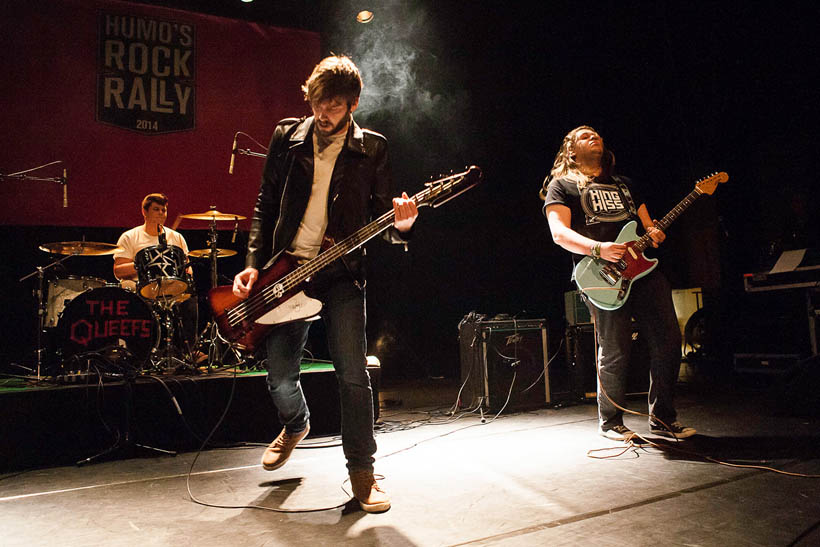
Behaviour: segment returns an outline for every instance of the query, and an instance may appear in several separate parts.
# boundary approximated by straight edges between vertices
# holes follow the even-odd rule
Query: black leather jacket
[[[289,248],[306,210],[312,187],[314,154],[312,137],[313,117],[300,119],[290,118],[278,122],[271,140],[250,230],[246,266],[260,269],[270,267],[280,254]],[[387,141],[382,135],[362,128],[352,121],[348,132],[346,142],[335,163],[328,196],[328,223],[326,234],[338,241],[351,234],[385,212],[392,208],[392,179],[388,164]],[[363,285],[365,278],[363,263],[364,248],[350,253],[341,259],[355,279]],[[385,238],[394,243],[407,243],[408,234],[402,234],[392,226],[384,232]]]

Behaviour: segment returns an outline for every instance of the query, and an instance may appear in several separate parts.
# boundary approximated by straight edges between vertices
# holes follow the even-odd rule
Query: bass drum
[[[48,282],[46,289],[47,295],[46,304],[45,327],[50,328],[57,327],[60,315],[65,308],[67,302],[86,291],[90,289],[102,287],[106,285],[106,281],[102,279],[94,277],[88,277],[71,276],[67,277],[54,279]]]
[[[58,328],[62,341],[62,358],[64,362],[72,357],[89,352],[95,352],[116,361],[131,361],[131,365],[136,369],[142,369],[158,343],[158,321],[150,305],[137,295],[121,288],[108,286],[90,290],[79,295],[68,303],[60,318]]]

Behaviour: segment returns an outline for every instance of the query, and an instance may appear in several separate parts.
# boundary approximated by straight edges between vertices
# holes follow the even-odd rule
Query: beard
[[[325,137],[329,137],[335,135],[341,131],[349,123],[352,118],[350,110],[349,110],[336,125],[331,127],[328,129],[323,129],[317,121],[314,124],[316,130],[319,135]]]

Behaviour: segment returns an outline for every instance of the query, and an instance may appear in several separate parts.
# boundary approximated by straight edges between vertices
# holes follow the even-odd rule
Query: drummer
[[[114,253],[114,261],[113,272],[116,278],[120,281],[123,288],[134,291],[139,277],[135,264],[135,258],[142,249],[160,244],[159,240],[160,226],[165,235],[167,245],[179,247],[184,252],[186,259],[189,251],[185,238],[178,232],[166,226],[168,197],[161,193],[150,193],[142,200],[142,212],[144,223],[125,232],[118,239],[117,246],[124,250]],[[179,303],[183,330],[183,337],[188,345],[195,344],[197,325],[197,305],[196,298],[191,298]],[[188,266],[187,271],[189,279],[193,279],[192,268]],[[197,361],[201,360],[202,353],[193,355]]]
[[[124,288],[131,290],[135,289],[138,276],[134,261],[138,252],[147,247],[159,245],[159,225],[166,235],[167,244],[181,248],[187,257],[189,249],[183,236],[174,230],[166,227],[168,197],[161,193],[153,193],[146,196],[142,202],[143,225],[135,227],[123,233],[119,238],[117,246],[124,249],[114,254],[114,263],[113,272],[116,278],[120,280]],[[193,275],[189,266],[188,274]]]

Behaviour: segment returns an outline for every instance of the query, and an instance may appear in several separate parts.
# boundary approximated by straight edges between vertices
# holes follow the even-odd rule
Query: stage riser
[[[131,434],[135,442],[168,450],[185,451],[197,449],[216,424],[230,400],[230,410],[212,439],[211,446],[243,442],[269,443],[281,430],[276,409],[267,390],[264,374],[234,377],[183,377],[163,378],[168,391],[156,380],[140,377],[133,388],[133,410],[131,416]],[[124,428],[124,413],[128,390],[122,382],[105,382],[102,387],[93,382],[88,385],[78,385],[0,393],[0,472],[36,467],[66,466],[105,450],[115,442],[117,430]],[[311,436],[337,435],[341,431],[340,408],[337,381],[333,371],[302,373],[302,384],[311,413]],[[369,368],[374,392],[374,410],[378,417],[379,369]],[[184,421],[177,412],[168,390],[172,393],[182,410]],[[125,457],[124,452],[114,457]]]

